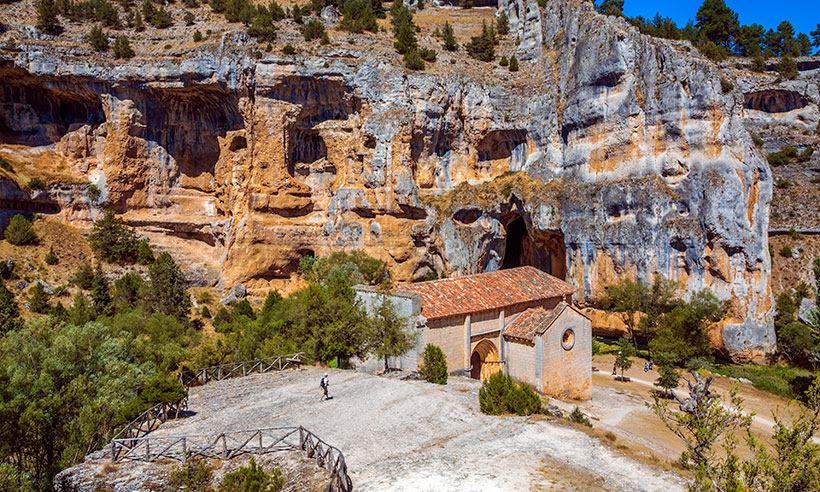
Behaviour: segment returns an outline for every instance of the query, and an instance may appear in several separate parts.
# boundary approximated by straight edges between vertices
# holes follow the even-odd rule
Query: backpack
[[[320,382],[320,386],[321,388],[325,388],[326,386],[326,381],[324,377],[322,377]]]

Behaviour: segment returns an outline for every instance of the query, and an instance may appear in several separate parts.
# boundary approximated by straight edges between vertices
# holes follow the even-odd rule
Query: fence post
[[[221,437],[222,437],[223,443],[223,459],[227,459],[228,457],[228,452],[227,448],[226,437],[224,433]]]
[[[146,454],[146,461],[150,461],[150,442],[149,438],[145,438]]]
[[[187,455],[188,457],[187,448],[187,441],[185,437],[183,437],[182,440],[182,450],[183,448],[182,455],[182,459],[183,463],[187,462]]]

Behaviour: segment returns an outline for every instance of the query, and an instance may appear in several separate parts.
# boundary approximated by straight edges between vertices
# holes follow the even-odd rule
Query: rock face
[[[770,170],[741,123],[745,104],[792,107],[801,101],[784,93],[745,98],[739,90],[722,94],[720,70],[685,44],[644,37],[624,21],[597,15],[588,1],[558,0],[542,11],[533,0],[500,0],[520,41],[519,54],[536,68],[536,76],[515,84],[452,71],[446,75],[409,72],[367,52],[327,47],[312,57],[248,56],[241,37],[225,37],[218,52],[176,60],[90,64],[57,49],[29,48],[0,65],[0,128],[4,142],[46,150],[54,163],[86,177],[102,191],[98,203],[113,208],[141,230],[192,244],[226,286],[241,282],[251,290],[269,289],[295,273],[301,256],[357,248],[387,261],[397,281],[418,280],[431,273],[457,275],[532,263],[578,286],[580,302],[593,303],[606,286],[625,276],[649,281],[656,272],[682,282],[688,292],[707,287],[733,303],[718,345],[735,358],[759,357],[772,348],[770,266],[766,242],[772,186]],[[77,186],[51,193],[64,220],[82,222],[100,211]]]

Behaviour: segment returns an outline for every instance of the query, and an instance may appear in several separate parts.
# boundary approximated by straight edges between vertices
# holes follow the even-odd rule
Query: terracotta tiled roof
[[[573,293],[577,290],[568,283],[530,266],[496,271],[456,278],[436,280],[399,286],[395,291],[415,293],[421,297],[422,315],[429,319],[441,318],[451,316],[497,309],[507,306],[544,299],[559,297]]]
[[[515,338],[533,341],[536,335],[543,335],[568,306],[565,302],[561,302],[550,310],[546,310],[542,307],[530,308],[523,312],[518,317],[505,327],[504,334],[505,338]]]

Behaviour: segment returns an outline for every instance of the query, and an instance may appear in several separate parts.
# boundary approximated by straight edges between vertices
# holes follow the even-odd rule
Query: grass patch
[[[744,378],[750,380],[755,388],[789,399],[803,401],[805,392],[814,378],[813,372],[807,370],[782,366],[744,365],[737,365],[728,364],[724,365],[716,365],[712,370],[717,374],[728,377],[737,378]]]
[[[606,337],[593,336],[592,347],[593,355],[617,355],[618,351],[617,339],[605,338]],[[649,359],[649,352],[647,346],[639,344],[637,349],[636,356],[640,358]]]

